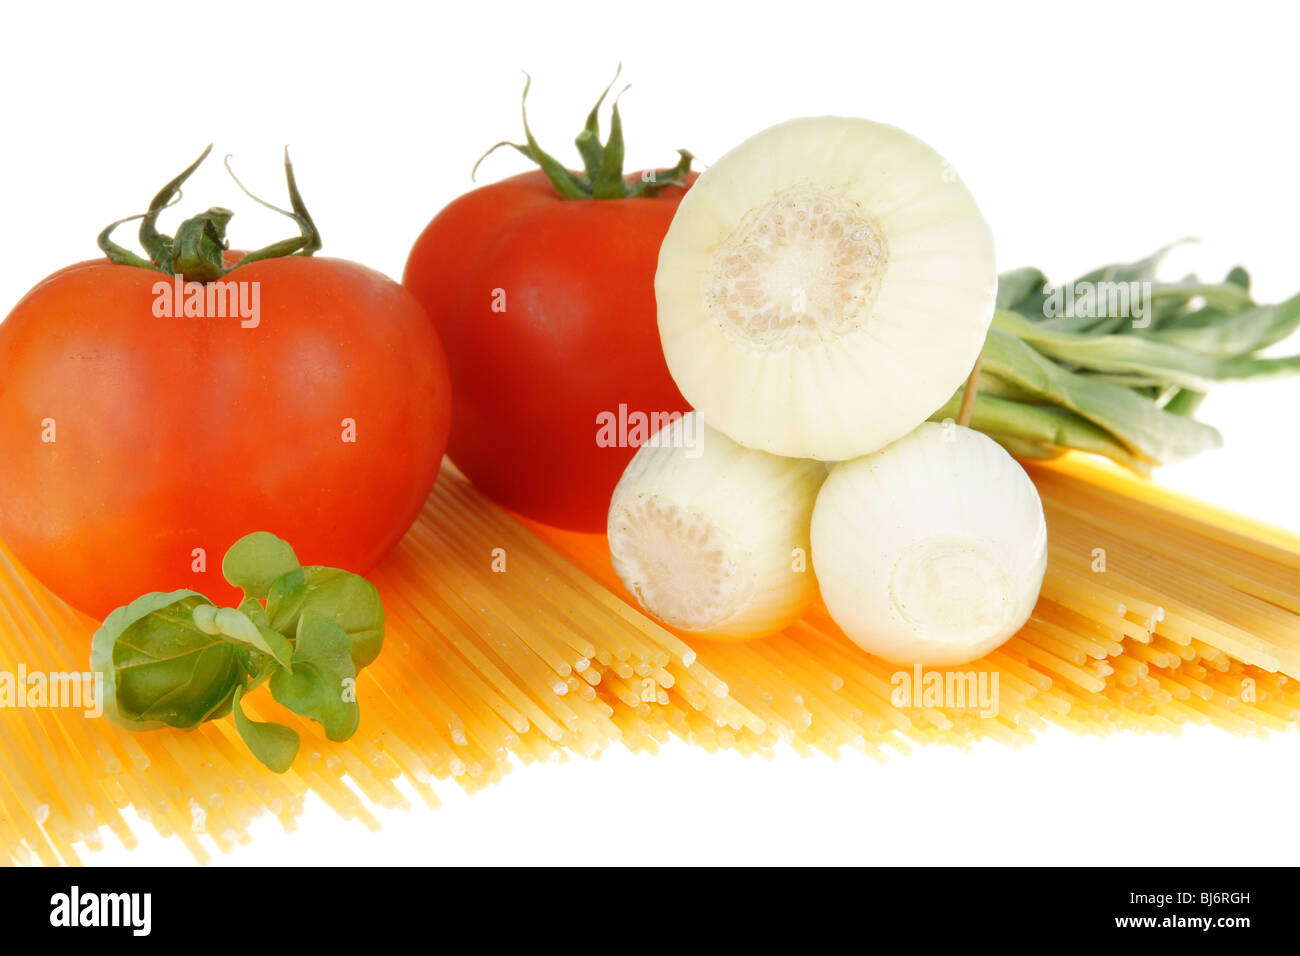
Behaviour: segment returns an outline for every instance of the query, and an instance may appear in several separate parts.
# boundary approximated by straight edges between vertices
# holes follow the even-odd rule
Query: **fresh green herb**
[[[266,605],[271,627],[284,634],[297,633],[303,618],[313,613],[334,623],[345,633],[354,665],[359,670],[373,661],[381,650],[384,631],[384,614],[381,600],[375,587],[363,577],[333,568],[308,567],[298,568],[280,577],[270,589]]]
[[[223,575],[229,583],[242,589],[247,597],[264,600],[276,580],[300,567],[297,557],[288,543],[267,532],[255,532],[242,538],[230,547],[222,563]]]
[[[293,730],[278,723],[254,721],[245,715],[242,708],[242,699],[247,687],[240,683],[234,692],[233,715],[237,731],[254,756],[275,773],[284,773],[291,767],[300,745],[299,735]]]
[[[267,681],[273,698],[289,710],[320,723],[330,740],[345,741],[356,731],[360,715],[355,692],[356,674],[379,655],[385,630],[384,610],[377,590],[363,577],[338,569],[300,565],[290,545],[270,533],[258,531],[237,541],[226,554],[221,567],[227,581],[245,592],[238,608],[220,608],[201,594],[187,590],[148,594],[111,613],[92,639],[91,668],[103,676],[105,714],[128,729],[138,731],[169,727],[188,729],[232,713],[236,729],[252,753],[274,772],[283,773],[292,765],[300,744],[299,735],[286,725],[251,720],[242,709],[245,694]]]
[[[112,612],[92,640],[91,669],[104,674],[105,713],[119,722],[143,730],[167,726],[190,729],[207,720],[228,714],[234,688],[241,674],[235,644],[201,630],[194,622],[195,608],[212,606],[208,599],[193,591],[179,591],[148,594]]]
[[[1300,294],[1278,305],[1259,305],[1251,298],[1249,274],[1238,266],[1218,284],[1190,276],[1176,282],[1156,282],[1156,272],[1171,245],[1140,261],[1102,267],[1061,286],[1051,286],[1037,268],[1018,269],[1000,276],[995,315],[985,347],[971,422],[1020,457],[1049,458],[1073,449],[1104,455],[1140,473],[1221,445],[1218,431],[1192,417],[1208,391],[1221,382],[1254,380],[1300,373],[1300,356],[1269,357],[1259,354],[1300,329]],[[932,419],[956,417],[962,394],[960,390]]]
[[[352,659],[349,637],[337,623],[319,614],[308,612],[299,618],[292,669],[280,669],[270,679],[270,690],[277,702],[298,714],[319,721],[331,740],[341,741],[352,737],[359,720],[359,711],[353,691],[357,671]]]

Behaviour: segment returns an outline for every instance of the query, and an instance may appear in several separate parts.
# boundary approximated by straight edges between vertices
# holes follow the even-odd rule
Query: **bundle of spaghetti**
[[[79,862],[81,848],[97,849],[107,827],[127,846],[135,843],[126,811],[183,842],[199,861],[248,841],[251,820],[270,813],[291,829],[310,791],[343,816],[376,828],[375,808],[408,806],[416,799],[437,807],[433,781],[453,779],[470,792],[501,779],[516,758],[520,763],[594,755],[625,736],[636,746],[654,745],[621,710],[635,711],[616,690],[650,678],[667,688],[677,683],[710,723],[743,727],[751,718],[688,646],[605,591],[450,472],[441,480],[413,528],[372,576],[383,597],[388,622],[384,653],[357,680],[363,720],[354,738],[343,745],[326,742],[317,727],[256,694],[244,701],[251,718],[286,723],[303,735],[304,748],[290,772],[277,777],[248,756],[229,719],[210,722],[191,732],[167,731],[133,734],[67,706],[4,706],[0,714],[0,862]],[[47,675],[85,671],[95,622],[71,610],[23,570],[11,552],[0,543],[0,673]]]
[[[1190,721],[1253,735],[1295,726],[1300,711],[1300,539],[1245,522],[1078,459],[1032,468],[1047,511],[1051,552],[1042,599],[1022,633],[981,661],[941,673],[948,693],[936,700],[899,694],[903,669],[863,652],[842,635],[821,606],[783,633],[755,643],[723,644],[672,633],[641,613],[613,575],[604,539],[519,524],[448,468],[413,528],[372,576],[383,597],[389,623],[384,653],[357,681],[363,721],[353,740],[338,745],[261,694],[246,699],[251,717],[286,722],[303,734],[304,747],[290,772],[274,776],[246,753],[228,719],[192,731],[132,734],[66,707],[0,708],[0,862],[73,863],[102,844],[105,832],[131,846],[133,817],[182,842],[199,861],[248,841],[251,821],[268,814],[292,830],[309,793],[364,827],[378,827],[376,808],[439,804],[432,785],[452,779],[471,792],[501,779],[516,764],[597,755],[612,744],[652,753],[669,740],[763,756],[782,746],[835,758],[854,750],[878,760],[923,745],[970,746],[981,739],[1021,746],[1050,723],[1081,733],[1174,732]],[[41,587],[0,543],[0,673],[84,671],[94,625]]]
[[[844,636],[820,605],[787,632],[756,642],[736,644],[690,639],[701,660],[732,688],[732,694],[767,722],[767,731],[753,740],[726,741],[743,749],[765,749],[774,737],[835,756],[846,746],[879,757],[886,748],[905,750],[909,741],[965,747],[982,738],[1022,744],[1049,722],[1080,732],[1107,733],[1120,729],[1176,732],[1183,723],[1212,723],[1237,733],[1256,734],[1293,727],[1300,718],[1300,537],[1193,501],[1094,460],[1074,456],[1030,468],[1044,503],[1050,542],[1049,567],[1036,611],[1019,634],[988,657],[959,668],[936,669],[944,686],[958,690],[945,707],[899,691],[923,676],[863,653]],[[602,538],[532,528],[613,592],[634,604],[614,574]],[[658,738],[670,733],[707,746],[717,746],[717,735],[657,712],[647,699],[640,716]],[[980,676],[997,677],[996,708],[970,703]]]

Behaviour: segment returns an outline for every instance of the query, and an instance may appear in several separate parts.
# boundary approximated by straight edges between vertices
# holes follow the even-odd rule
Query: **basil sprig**
[[[301,565],[289,544],[268,532],[255,532],[234,543],[221,562],[225,579],[244,593],[238,608],[220,607],[191,589],[147,594],[109,614],[92,639],[91,669],[103,676],[105,715],[129,730],[140,731],[171,727],[187,730],[233,713],[235,727],[253,755],[273,771],[283,773],[292,765],[301,743],[298,733],[283,724],[251,720],[241,707],[245,695],[265,682],[279,705],[321,724],[330,740],[350,739],[360,720],[354,685],[358,672],[379,656],[386,624],[379,592],[364,577],[339,569]]]

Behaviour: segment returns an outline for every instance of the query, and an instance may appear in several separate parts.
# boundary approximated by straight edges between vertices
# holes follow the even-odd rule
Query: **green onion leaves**
[[[1217,284],[1191,276],[1175,282],[1156,282],[1155,273],[1171,245],[1136,263],[1116,264],[1096,269],[1069,283],[1052,287],[1041,270],[1027,267],[999,276],[997,308],[986,344],[971,425],[1000,441],[1017,457],[1050,458],[1072,449],[1104,455],[1140,473],[1221,445],[1217,430],[1192,418],[1206,392],[1221,382],[1254,380],[1300,373],[1300,356],[1274,357],[1259,354],[1300,329],[1300,294],[1277,305],[1257,305],[1251,297],[1249,275],[1238,266]],[[962,395],[960,391],[931,418],[937,421],[956,416]]]

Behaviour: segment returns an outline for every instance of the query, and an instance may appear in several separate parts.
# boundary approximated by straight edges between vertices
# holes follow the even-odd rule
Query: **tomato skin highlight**
[[[425,229],[411,251],[402,280],[433,317],[447,351],[457,403],[449,445],[449,457],[482,490],[501,504],[542,522],[573,530],[602,531],[605,525],[611,493],[636,447],[602,447],[597,444],[598,414],[618,415],[622,404],[630,415],[688,411],[688,407],[667,370],[658,335],[654,289],[659,247],[685,188],[670,186],[654,197],[600,200],[562,200],[542,171],[531,171],[475,190],[450,203]]]
[[[249,531],[267,530],[289,541],[303,562],[366,572],[392,547],[416,517],[437,476],[450,423],[450,380],[436,331],[422,308],[404,289],[379,273],[340,259],[289,257],[251,263],[225,276],[227,282],[258,283],[260,315],[257,327],[243,328],[239,317],[154,316],[155,284],[172,278],[150,270],[95,261],[68,267],[35,286],[0,325],[0,537],[39,579],[70,604],[98,618],[146,592],[193,588],[221,604],[235,604],[239,593],[223,580],[219,565],[227,547]],[[355,422],[355,442],[345,441],[345,418]],[[199,547],[207,567],[193,569]],[[52,420],[55,441],[42,433]]]

